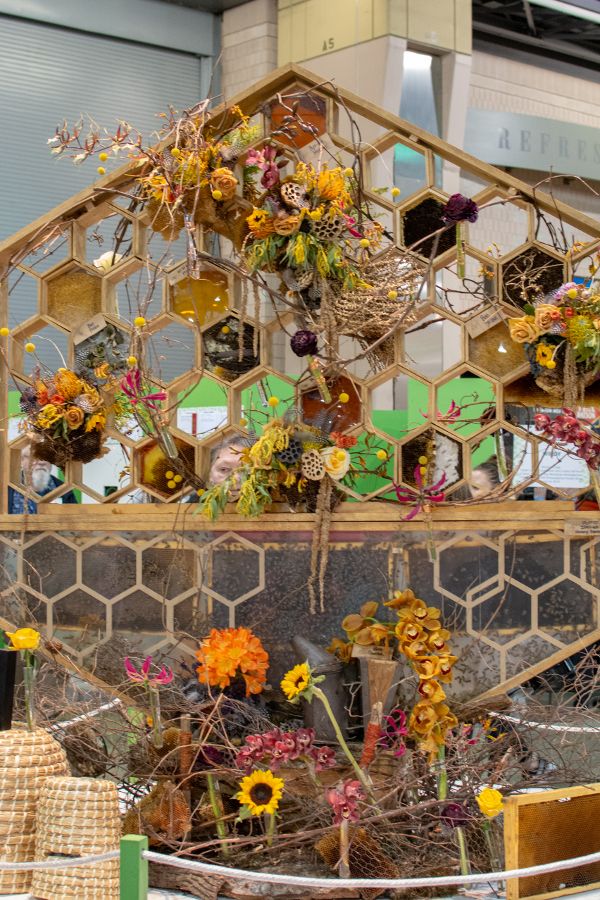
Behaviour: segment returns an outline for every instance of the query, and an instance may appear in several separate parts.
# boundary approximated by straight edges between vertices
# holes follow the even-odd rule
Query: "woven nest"
[[[356,339],[363,347],[367,347],[394,329],[403,328],[416,322],[417,298],[426,270],[424,265],[417,258],[393,247],[375,256],[361,271],[361,277],[371,287],[360,288],[332,296],[331,304],[338,332]],[[389,339],[371,353],[375,362],[382,366],[393,363],[393,340]]]
[[[36,818],[35,859],[42,861],[58,856],[84,856],[118,849],[121,832],[121,825],[117,790],[113,783],[97,779],[63,777],[50,779],[41,788]],[[31,890],[34,896],[48,900],[62,900],[68,896],[91,900],[116,900],[119,896],[119,869],[118,860],[103,863],[101,869],[95,866],[76,868],[34,871]]]
[[[54,439],[44,435],[35,441],[32,447],[33,454],[35,458],[44,460],[60,468],[64,468],[69,461],[78,461],[84,463],[88,463],[101,455],[104,436],[103,432],[95,430],[87,432],[80,430],[71,433],[68,439]]]
[[[26,862],[34,859],[35,847],[35,819],[40,792],[48,777],[67,774],[68,770],[65,754],[59,743],[41,728],[31,733],[19,728],[14,729],[0,733],[0,841],[3,859],[12,862]],[[0,874],[0,893],[26,893],[31,885],[32,872],[3,870]]]

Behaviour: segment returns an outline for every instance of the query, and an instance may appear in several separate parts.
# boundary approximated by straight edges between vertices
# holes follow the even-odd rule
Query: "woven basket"
[[[99,854],[118,849],[121,829],[117,789],[111,782],[86,778],[53,778],[45,784],[40,794],[36,822],[35,859],[41,861],[57,857]],[[96,865],[34,872],[31,890],[32,896],[46,900],[62,900],[73,896],[83,900],[119,900],[119,862],[115,860]]]
[[[33,861],[35,854],[35,815],[41,789],[48,777],[68,774],[68,765],[64,751],[58,742],[46,731],[38,729],[31,733],[18,727],[0,733],[0,843],[3,860],[14,862]],[[6,870],[0,872],[0,894],[25,893],[29,890],[33,873]]]

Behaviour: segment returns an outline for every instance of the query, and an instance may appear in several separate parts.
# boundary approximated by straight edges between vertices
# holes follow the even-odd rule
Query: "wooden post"
[[[142,858],[142,853],[148,849],[148,837],[144,835],[126,835],[121,839],[120,846],[120,900],[147,900],[148,890],[148,861]]]

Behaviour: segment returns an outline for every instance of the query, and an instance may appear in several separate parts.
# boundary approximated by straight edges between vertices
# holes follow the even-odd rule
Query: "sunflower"
[[[236,795],[237,800],[250,811],[251,815],[257,816],[264,813],[269,814],[275,813],[278,808],[283,791],[284,781],[276,776],[269,770],[257,770],[240,781],[240,790]]]
[[[281,688],[288,700],[292,701],[304,693],[311,683],[311,671],[307,662],[297,665],[286,674],[281,682]]]

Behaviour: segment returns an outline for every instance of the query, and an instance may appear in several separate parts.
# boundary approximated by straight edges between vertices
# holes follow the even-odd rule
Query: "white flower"
[[[83,153],[76,155],[73,159],[74,164],[79,164],[83,162],[87,157],[87,153]]]
[[[347,450],[332,446],[334,447],[326,447],[320,451],[320,455],[327,474],[334,480],[341,480],[347,473],[349,469],[351,460],[350,455]]]
[[[54,147],[51,149],[51,153],[54,154],[60,154],[63,152],[64,148],[63,146],[58,146],[60,147]]]
[[[93,261],[94,266],[104,272],[108,271],[122,259],[123,255],[112,251],[107,251],[98,258]]]
[[[48,145],[57,143],[59,141],[59,137],[58,135],[54,135],[56,136],[47,139],[47,143]]]

